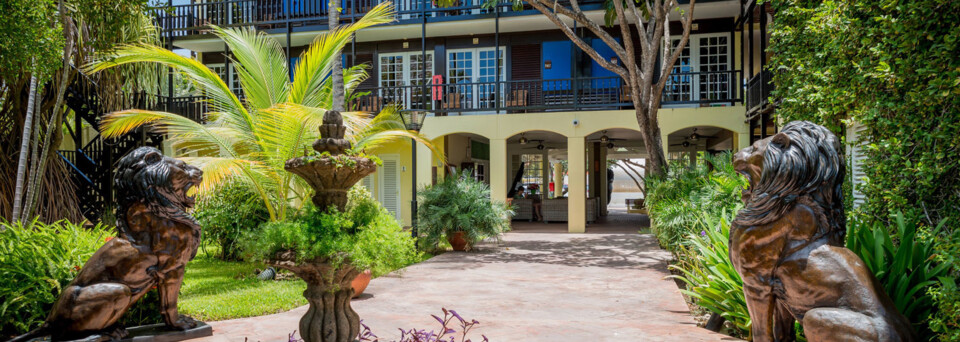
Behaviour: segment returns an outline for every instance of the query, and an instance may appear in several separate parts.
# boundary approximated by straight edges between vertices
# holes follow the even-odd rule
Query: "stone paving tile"
[[[353,302],[354,309],[382,340],[388,341],[399,337],[398,328],[424,327],[433,329],[437,325],[429,314],[441,314],[441,307],[457,310],[462,316],[482,322],[471,335],[478,342],[482,333],[494,341],[722,341],[735,339],[697,327],[673,281],[663,278],[669,274],[665,265],[670,255],[658,247],[655,238],[648,234],[638,234],[633,218],[614,217],[620,224],[613,222],[588,228],[588,234],[546,233],[542,231],[565,230],[565,224],[554,227],[537,227],[538,223],[517,227],[505,235],[501,244],[485,243],[475,252],[449,252],[395,273],[373,280],[363,296]],[[287,334],[296,329],[305,306],[291,311],[268,316],[213,322],[214,336],[199,341],[287,341]]]

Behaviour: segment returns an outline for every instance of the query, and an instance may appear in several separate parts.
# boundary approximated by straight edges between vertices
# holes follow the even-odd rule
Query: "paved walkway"
[[[449,252],[403,270],[402,274],[393,274],[373,280],[363,296],[353,302],[354,309],[384,342],[398,337],[398,328],[424,327],[434,329],[438,325],[429,314],[441,314],[441,307],[456,310],[467,319],[476,319],[481,322],[472,335],[475,342],[484,334],[494,342],[511,341],[718,341],[734,339],[696,327],[673,280],[667,279],[666,261],[670,256],[658,247],[654,236],[636,233],[636,225],[611,223],[606,227],[594,226],[587,234],[543,233],[544,227],[521,227],[505,236],[500,246],[486,244],[473,253]],[[243,341],[246,336],[251,341],[285,341],[306,309],[302,307],[291,311],[274,315],[210,323],[214,328],[214,336],[202,341]],[[565,224],[555,227],[565,231]]]

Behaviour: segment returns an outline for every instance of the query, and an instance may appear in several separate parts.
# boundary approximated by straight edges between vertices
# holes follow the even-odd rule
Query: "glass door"
[[[504,48],[482,48],[449,50],[448,55],[447,83],[451,85],[447,89],[448,96],[444,99],[446,108],[481,109],[495,109],[498,100],[502,102],[502,99],[497,99],[497,86],[501,87],[499,94],[503,94],[503,86],[497,84],[497,64],[499,63],[500,81],[506,81],[505,72]]]

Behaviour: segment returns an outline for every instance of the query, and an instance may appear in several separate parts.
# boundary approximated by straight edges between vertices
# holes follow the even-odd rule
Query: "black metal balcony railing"
[[[154,8],[158,24],[166,36],[183,36],[199,34],[211,25],[224,27],[247,26],[254,26],[260,29],[266,29],[284,27],[288,20],[292,26],[317,25],[327,25],[329,0],[213,0],[180,5],[160,6]],[[395,0],[394,2],[397,22],[413,20],[421,21],[421,18],[466,17],[495,12],[494,8],[483,8],[484,0],[459,0],[455,6],[438,8],[432,0]],[[358,19],[371,9],[385,0],[341,0],[341,21],[347,23]],[[601,0],[580,1],[581,6],[600,6]],[[504,2],[497,6],[501,12],[508,12],[513,3]]]
[[[745,105],[748,115],[753,112],[762,108],[766,105],[773,89],[772,78],[772,72],[765,70],[754,76],[747,82],[746,101]]]
[[[454,113],[510,113],[534,111],[597,110],[625,109],[634,107],[629,89],[619,77],[602,77],[544,80],[512,80],[508,81],[417,85],[405,85],[357,89],[359,95],[351,104],[351,110],[376,112],[388,105],[399,105],[406,109],[426,111],[443,115]],[[718,72],[701,72],[672,74],[663,95],[662,105],[688,105],[733,104],[742,100],[740,88],[737,83],[741,71],[722,71]]]

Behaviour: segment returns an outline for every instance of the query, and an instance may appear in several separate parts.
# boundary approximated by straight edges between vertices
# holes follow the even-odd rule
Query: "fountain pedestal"
[[[353,295],[352,282],[360,272],[350,264],[350,255],[343,253],[337,256],[337,262],[325,257],[296,263],[296,252],[289,252],[277,254],[271,263],[278,267],[290,270],[308,283],[303,295],[311,305],[300,322],[300,333],[305,342],[343,342],[354,341],[360,331],[359,316],[350,306],[350,300]],[[334,207],[341,212],[345,210],[348,189],[368,175],[376,171],[376,163],[368,158],[346,155],[352,145],[344,138],[345,130],[340,113],[335,111],[327,111],[324,116],[320,131],[321,138],[312,145],[320,156],[305,156],[291,159],[286,162],[284,169],[304,179],[314,191],[312,201],[322,212]]]

